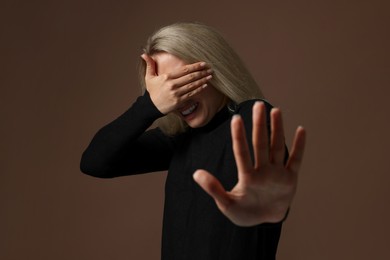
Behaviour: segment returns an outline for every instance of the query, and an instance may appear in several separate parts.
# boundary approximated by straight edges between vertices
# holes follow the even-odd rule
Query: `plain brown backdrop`
[[[159,259],[165,172],[107,180],[96,179],[79,173],[79,162],[81,154],[97,130],[126,110],[141,92],[137,82],[136,67],[142,47],[148,35],[161,26],[177,21],[198,21],[217,27],[242,57],[270,101],[283,109],[288,143],[296,126],[302,124],[308,129],[308,145],[301,173],[299,189],[289,217],[285,224],[277,259],[363,259],[390,259],[388,235],[390,231],[389,187],[390,181],[389,162],[390,130],[388,102],[390,93],[389,8],[388,1],[312,1],[308,0],[288,1],[91,1],[84,0],[52,1],[16,1],[2,1],[0,18],[1,38],[1,74],[0,217],[0,259],[8,260],[15,259]]]

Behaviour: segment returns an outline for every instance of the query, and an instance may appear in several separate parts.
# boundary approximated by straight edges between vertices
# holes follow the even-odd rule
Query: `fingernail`
[[[205,84],[204,84],[200,87],[203,88],[205,88],[209,85]]]
[[[205,78],[208,80],[210,80],[212,77],[212,75],[209,75]]]
[[[209,73],[213,73],[213,70],[211,69],[209,69],[205,72]]]
[[[202,179],[202,177],[199,171],[200,170],[196,170],[193,175],[193,179],[198,182],[200,182]]]
[[[206,63],[205,62],[201,62],[200,65],[202,67],[206,66]]]

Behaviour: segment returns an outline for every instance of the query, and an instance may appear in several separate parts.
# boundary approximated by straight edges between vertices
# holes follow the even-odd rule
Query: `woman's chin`
[[[196,110],[192,113],[186,116],[182,115],[181,116],[182,118],[187,124],[189,126],[192,128],[197,128],[205,126],[209,122],[207,114],[209,114],[200,106],[198,106]]]
[[[207,125],[208,122],[205,117],[199,115],[197,116],[190,119],[192,120],[185,120],[187,124],[188,125],[192,128],[199,128],[204,126]]]

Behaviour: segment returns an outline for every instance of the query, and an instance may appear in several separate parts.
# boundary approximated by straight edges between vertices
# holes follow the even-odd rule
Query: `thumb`
[[[141,56],[141,58],[145,61],[146,65],[146,73],[145,77],[157,76],[156,75],[155,62],[150,56],[145,53],[144,52]]]
[[[228,207],[231,202],[231,200],[221,183],[211,174],[208,172],[204,170],[197,170],[193,175],[194,180],[198,183],[200,187],[204,190],[214,199],[218,206],[221,210],[224,210]]]

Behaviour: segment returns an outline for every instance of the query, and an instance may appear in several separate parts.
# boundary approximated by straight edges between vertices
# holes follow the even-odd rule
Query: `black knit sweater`
[[[255,100],[246,101],[236,106],[232,109],[227,107],[218,112],[206,126],[194,129],[190,129],[186,132],[173,137],[169,137],[163,134],[158,128],[147,130],[156,119],[163,116],[154,105],[146,91],[145,95],[139,97],[129,110],[112,122],[99,130],[82,156],[81,165],[81,170],[85,173],[96,177],[107,178],[158,171],[168,170],[165,191],[165,201],[162,244],[162,259],[171,260],[188,260],[192,259],[201,260],[230,260],[275,259],[282,223],[264,224],[252,227],[239,227],[232,223],[219,211],[212,198],[208,195],[194,182],[192,175],[196,169],[204,169],[215,175],[227,190],[232,189],[237,182],[237,171],[233,153],[230,129],[230,121],[233,114],[238,113],[243,118],[247,133],[248,142],[251,142],[252,116],[252,107]],[[266,106],[268,110],[272,107],[266,102]]]

